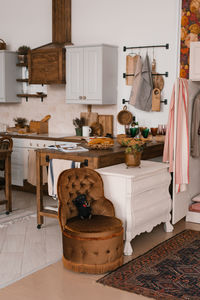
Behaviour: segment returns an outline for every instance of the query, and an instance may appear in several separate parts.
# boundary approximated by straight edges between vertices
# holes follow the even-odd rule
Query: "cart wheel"
[[[10,212],[8,211],[6,211],[6,215],[9,215]]]
[[[37,227],[37,229],[41,229],[41,224],[38,224]]]

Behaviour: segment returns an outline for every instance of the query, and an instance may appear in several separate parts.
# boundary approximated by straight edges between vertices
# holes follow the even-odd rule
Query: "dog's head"
[[[88,202],[86,200],[86,195],[85,194],[81,194],[79,195],[73,200],[72,201],[77,207],[81,207]]]

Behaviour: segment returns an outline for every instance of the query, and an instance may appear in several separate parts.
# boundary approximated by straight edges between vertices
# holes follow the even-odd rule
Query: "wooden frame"
[[[52,0],[52,39],[53,43],[71,43],[71,0]]]

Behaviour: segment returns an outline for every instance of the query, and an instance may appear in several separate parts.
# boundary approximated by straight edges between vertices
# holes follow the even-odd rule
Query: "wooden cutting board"
[[[94,123],[98,121],[98,113],[92,112],[81,112],[80,115],[80,117],[85,119],[85,125],[90,126]]]
[[[102,125],[103,129],[103,135],[104,137],[107,133],[113,135],[113,115],[99,115],[98,118],[98,122]]]

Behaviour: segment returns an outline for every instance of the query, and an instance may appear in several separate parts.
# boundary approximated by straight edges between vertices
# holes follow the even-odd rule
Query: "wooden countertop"
[[[21,134],[13,132],[0,132],[0,135],[3,136],[7,136],[12,138],[27,139],[31,139],[46,140],[61,141],[65,141],[78,142],[84,140],[84,138],[83,137],[75,136],[66,136],[63,134],[45,134],[27,133]]]
[[[39,149],[35,151],[39,152],[43,156],[48,155],[51,157],[55,156],[59,157],[65,155],[65,157],[68,157],[73,160],[78,159],[77,161],[83,160],[94,161],[94,160],[98,161],[98,167],[116,164],[124,162],[124,154],[125,148],[121,146],[115,140],[115,144],[113,148],[106,150],[90,150],[86,152],[78,152],[62,153],[58,151],[50,149]],[[26,139],[50,140],[56,141],[75,142],[80,142],[84,147],[84,141],[85,143],[84,137],[76,136],[65,136],[61,134],[18,134],[10,132],[5,134],[0,132],[0,135],[5,135],[13,138]],[[152,142],[147,144],[142,154],[142,159],[149,159],[164,155],[163,154],[164,142],[158,142],[152,143]]]
[[[42,158],[43,164],[49,160],[47,159],[56,158],[62,158],[71,160],[84,162],[88,160],[88,164],[93,168],[99,168],[111,165],[122,163],[125,161],[125,156],[124,154],[125,148],[121,146],[115,141],[114,147],[106,150],[91,150],[84,152],[67,152],[67,153],[56,150],[50,149],[44,148],[46,149],[37,149],[36,151]],[[164,143],[157,142],[155,143],[151,143],[147,144],[142,154],[142,158],[144,160],[162,156],[163,154]],[[84,142],[83,145],[84,147]]]

